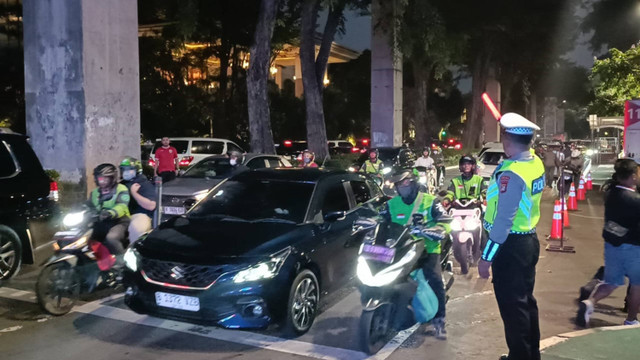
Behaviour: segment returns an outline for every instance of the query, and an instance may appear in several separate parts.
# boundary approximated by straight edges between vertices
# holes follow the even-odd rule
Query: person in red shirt
[[[170,146],[170,141],[168,137],[163,137],[161,141],[162,143],[162,147],[158,148],[155,153],[156,164],[156,174],[162,178],[163,183],[173,180],[176,176],[178,172],[178,155],[177,151],[174,147]]]
[[[314,162],[315,158],[315,154],[309,150],[305,150],[302,155],[302,161],[300,165],[300,167],[309,167],[316,168],[319,166]]]

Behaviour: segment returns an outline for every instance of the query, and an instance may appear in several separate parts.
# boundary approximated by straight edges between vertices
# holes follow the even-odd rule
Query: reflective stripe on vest
[[[485,215],[484,224],[485,229],[490,231],[497,215],[499,188],[497,180],[503,172],[510,171],[520,177],[524,182],[526,187],[519,202],[519,207],[513,222],[511,233],[526,234],[534,232],[540,217],[540,209],[539,205],[545,184],[545,170],[542,161],[535,155],[533,159],[524,161],[516,161],[504,160],[491,177],[491,181],[487,193],[487,207]]]

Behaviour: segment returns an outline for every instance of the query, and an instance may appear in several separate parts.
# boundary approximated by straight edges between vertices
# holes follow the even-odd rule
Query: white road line
[[[4,287],[0,287],[0,297],[14,300],[18,300],[33,303],[37,303],[36,296],[33,291],[27,291],[15,289]]]

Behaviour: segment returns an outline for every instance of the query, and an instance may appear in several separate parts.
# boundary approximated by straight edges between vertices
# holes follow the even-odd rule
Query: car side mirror
[[[343,220],[345,218],[346,212],[344,211],[333,211],[335,212],[330,212],[324,215],[323,218],[325,222],[334,222],[339,220]]]

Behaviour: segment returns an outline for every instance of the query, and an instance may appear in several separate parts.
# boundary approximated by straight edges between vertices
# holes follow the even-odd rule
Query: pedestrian
[[[131,219],[128,228],[129,236],[129,240],[131,244],[138,240],[144,234],[152,229],[152,220],[157,203],[156,190],[154,186],[142,173],[142,166],[140,161],[132,157],[125,157],[120,164],[120,172],[122,179],[121,183],[127,187],[131,196],[129,204],[129,211],[131,215]]]
[[[539,346],[540,334],[537,302],[533,295],[536,269],[540,246],[536,232],[536,226],[540,217],[540,201],[545,184],[545,169],[541,160],[529,152],[534,130],[540,130],[538,126],[518,114],[508,113],[501,117],[500,124],[503,129],[502,141],[506,158],[493,173],[487,192],[487,206],[484,218],[484,227],[489,233],[489,238],[482,254],[478,267],[479,275],[483,278],[488,278],[492,269],[494,291],[505,329],[506,340],[509,350],[509,355],[502,355],[499,359],[524,360],[540,360]]]
[[[640,307],[640,195],[637,191],[637,187],[640,183],[637,164],[631,159],[618,159],[614,166],[613,180],[605,194],[604,227],[603,231],[604,245],[604,282],[598,285],[589,298],[580,302],[577,314],[576,321],[579,326],[587,326],[596,303],[609,295],[619,286],[625,285],[624,276],[628,277],[630,285],[627,297],[627,316],[623,325],[638,325],[637,315]]]
[[[315,154],[311,151],[307,149],[303,151],[302,156],[302,162],[300,163],[300,167],[306,167],[317,168],[318,166],[315,162]]]
[[[576,189],[578,188],[581,177],[584,164],[584,160],[580,151],[574,146],[572,146],[570,157],[566,159],[564,164],[566,169],[571,171],[572,175],[572,180]]]
[[[547,151],[545,151],[542,157],[545,169],[545,173],[546,185],[551,189],[554,178],[554,173],[556,169],[557,162],[557,158],[556,153],[552,149],[552,145],[549,145]]]
[[[165,183],[175,179],[179,169],[178,154],[176,149],[170,145],[170,139],[167,137],[163,137],[161,141],[162,145],[160,148],[156,149],[155,155],[156,163],[156,174],[162,178],[163,183]]]

